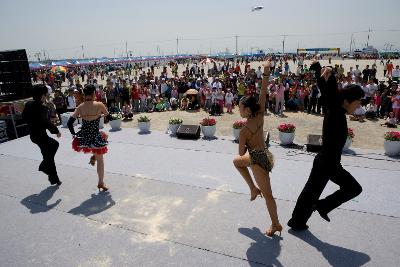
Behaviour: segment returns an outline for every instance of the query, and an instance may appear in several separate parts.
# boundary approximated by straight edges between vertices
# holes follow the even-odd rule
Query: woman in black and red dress
[[[107,151],[107,135],[103,132],[99,131],[99,122],[102,114],[108,117],[109,113],[103,103],[95,101],[96,98],[95,93],[95,85],[87,85],[84,89],[84,93],[85,101],[77,107],[73,114],[68,121],[68,126],[70,131],[73,136],[72,148],[77,152],[92,153],[93,155],[90,159],[90,164],[94,166],[97,160],[97,171],[99,180],[97,186],[99,190],[107,191],[108,189],[104,183],[104,160],[103,156]],[[79,115],[82,119],[82,125],[81,130],[76,133],[73,127],[74,122]]]

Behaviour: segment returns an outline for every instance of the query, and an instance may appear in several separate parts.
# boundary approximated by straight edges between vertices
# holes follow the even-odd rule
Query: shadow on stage
[[[258,266],[262,265],[273,266],[282,266],[278,259],[277,259],[281,252],[281,248],[280,241],[284,239],[279,236],[275,236],[271,238],[266,236],[258,228],[254,227],[252,229],[248,228],[239,228],[238,231],[242,234],[250,238],[255,241],[251,243],[246,253],[250,266]]]
[[[361,266],[370,261],[370,258],[367,254],[337,246],[326,243],[320,240],[309,231],[296,232],[290,229],[288,232],[293,235],[302,240],[319,251],[328,262],[332,266],[341,266],[352,267]]]
[[[67,212],[76,215],[82,215],[87,217],[96,214],[100,213],[110,208],[115,205],[115,201],[112,198],[111,194],[108,192],[103,192],[96,194],[92,194],[90,198],[81,203],[79,206],[74,208]]]
[[[20,203],[30,210],[31,213],[34,214],[44,212],[46,212],[57,206],[61,201],[61,199],[58,199],[55,203],[51,204],[46,203],[51,199],[58,188],[58,186],[49,186],[38,194],[34,194],[27,197],[21,200]]]

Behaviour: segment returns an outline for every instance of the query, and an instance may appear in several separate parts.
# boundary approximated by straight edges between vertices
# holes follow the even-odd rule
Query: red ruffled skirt
[[[76,137],[75,137],[72,142],[72,148],[77,152],[89,153],[96,154],[104,154],[108,152],[107,144],[101,147],[97,147],[81,146],[80,138]],[[106,133],[102,132],[100,132],[102,139],[107,143],[108,136]]]

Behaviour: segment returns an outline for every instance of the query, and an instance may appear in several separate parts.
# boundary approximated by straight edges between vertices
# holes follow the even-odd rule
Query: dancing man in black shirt
[[[317,83],[326,104],[327,111],[324,116],[322,135],[322,151],[316,155],[309,178],[297,201],[296,205],[288,224],[293,230],[303,230],[308,229],[307,222],[314,210],[317,211],[324,220],[329,221],[328,213],[345,202],[357,196],[362,192],[362,188],[352,175],[343,168],[340,162],[342,150],[347,138],[348,131],[346,117],[346,113],[351,115],[360,104],[361,100],[364,96],[364,92],[360,86],[352,84],[339,91],[335,75],[330,67],[321,68],[320,64],[315,60],[309,70],[314,70],[317,78]],[[319,198],[329,179],[341,187],[337,191],[323,199]]]
[[[48,175],[49,181],[52,185],[61,185],[57,172],[54,159],[56,153],[59,146],[58,142],[47,135],[46,129],[50,131],[52,134],[56,134],[58,138],[61,137],[61,134],[56,126],[50,122],[48,114],[48,108],[43,105],[46,100],[46,96],[48,92],[47,87],[42,84],[33,86],[32,96],[33,94],[33,101],[26,102],[22,117],[28,124],[30,128],[30,137],[32,142],[39,146],[40,149],[43,156],[43,160],[39,166],[39,171],[41,171]]]

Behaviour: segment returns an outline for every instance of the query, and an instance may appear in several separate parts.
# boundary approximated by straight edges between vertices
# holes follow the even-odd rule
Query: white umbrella
[[[207,58],[203,59],[201,62],[200,60],[200,64],[201,64],[215,63],[215,61],[213,59],[209,58]]]

